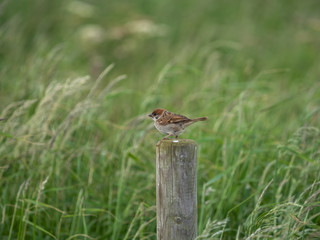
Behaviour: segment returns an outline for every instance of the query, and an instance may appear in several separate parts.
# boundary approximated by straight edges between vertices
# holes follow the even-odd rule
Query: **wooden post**
[[[183,139],[175,139],[173,140],[162,140],[157,144],[156,169],[157,217],[157,240],[194,240],[197,235],[197,145],[193,140]]]

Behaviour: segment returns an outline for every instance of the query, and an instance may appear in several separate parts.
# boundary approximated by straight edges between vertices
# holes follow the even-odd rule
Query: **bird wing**
[[[183,123],[191,121],[191,119],[187,118],[188,117],[182,115],[176,114],[166,111],[165,111],[159,119],[158,122],[159,124],[164,125],[178,123]]]
[[[190,119],[182,115],[175,114],[173,115],[172,116],[169,121],[169,123],[181,123],[190,121]]]

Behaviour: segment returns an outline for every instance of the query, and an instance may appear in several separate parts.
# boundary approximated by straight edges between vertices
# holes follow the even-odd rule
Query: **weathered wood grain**
[[[194,141],[186,139],[179,139],[177,140],[162,140],[157,145],[156,172],[157,206],[157,240],[194,240],[197,235],[197,146]]]

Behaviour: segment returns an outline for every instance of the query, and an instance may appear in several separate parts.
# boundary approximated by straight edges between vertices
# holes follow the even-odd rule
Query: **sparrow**
[[[185,128],[196,122],[200,121],[204,121],[207,120],[207,117],[202,117],[193,119],[189,119],[188,117],[178,114],[173,113],[166,110],[165,109],[157,108],[152,113],[147,116],[151,117],[154,121],[154,126],[162,133],[167,135],[163,138],[160,140],[168,139],[168,137],[173,136],[178,139],[178,136],[184,132]]]

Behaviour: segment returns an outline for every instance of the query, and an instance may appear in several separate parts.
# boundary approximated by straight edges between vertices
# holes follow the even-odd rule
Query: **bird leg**
[[[161,139],[161,141],[164,140],[168,140],[170,136],[174,136],[172,134],[168,134],[168,135]]]

